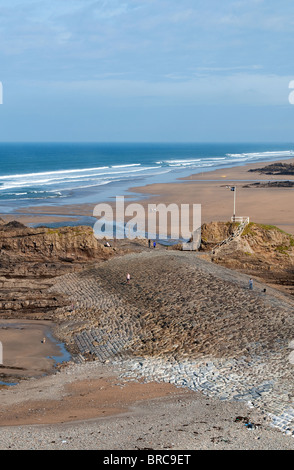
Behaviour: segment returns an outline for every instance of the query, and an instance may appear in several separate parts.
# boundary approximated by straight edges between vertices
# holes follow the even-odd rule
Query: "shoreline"
[[[138,402],[172,396],[177,392],[172,384],[151,382],[145,384],[143,380],[139,380],[135,383],[119,376],[119,371],[115,366],[92,362],[79,365],[70,363],[58,371],[39,378],[30,383],[30,379],[19,384],[12,395],[10,390],[1,390],[0,434],[2,428],[6,427],[39,425],[57,425],[74,422],[90,421],[110,416],[119,416],[127,411]],[[184,395],[190,392],[183,390],[178,395]]]
[[[294,234],[294,192],[289,188],[243,188],[247,182],[288,180],[294,181],[293,176],[277,176],[273,177],[257,173],[249,173],[248,169],[259,168],[274,163],[293,163],[294,159],[285,159],[287,160],[266,161],[208,171],[201,173],[193,173],[189,176],[179,179],[173,183],[154,183],[141,186],[128,187],[129,197],[133,199],[135,194],[137,203],[141,204],[146,210],[148,204],[169,203],[185,204],[201,204],[202,212],[202,223],[207,223],[213,221],[226,221],[230,220],[233,210],[232,194],[224,186],[234,183],[237,187],[237,216],[249,216],[252,221],[264,224],[274,225],[287,232]],[[16,211],[16,215],[13,213],[0,215],[7,222],[17,220],[25,225],[29,224],[40,225],[52,224],[65,225],[70,221],[74,225],[83,225],[82,221],[88,218],[92,219],[94,224],[93,210],[96,204],[92,203],[84,204],[71,204],[59,206],[46,206],[30,207]],[[86,225],[92,225],[88,219]],[[127,195],[124,202],[127,203]],[[109,205],[115,205],[111,201]]]
[[[16,386],[1,390],[2,408],[0,415],[0,448],[61,448],[88,449],[92,448],[109,449],[163,448],[168,449],[218,449],[293,449],[293,438],[272,427],[262,410],[248,407],[245,403],[206,396],[205,393],[180,387],[172,382],[164,383],[140,373],[134,377],[123,370],[124,364],[113,364],[110,360],[103,363],[97,361],[78,364],[67,363],[52,374],[37,379],[33,378],[23,381]],[[201,175],[192,175],[183,181],[157,185],[147,185],[141,188],[130,188],[129,192],[141,190],[143,195],[142,206],[153,202],[178,203],[191,202],[199,196],[207,197],[210,203],[216,199],[217,214],[221,213],[220,195],[226,195],[223,211],[228,215],[232,202],[231,191],[225,191],[220,176],[221,169]],[[224,184],[229,181],[242,181],[250,165],[242,167],[227,169]],[[251,194],[250,211],[256,210],[256,191],[263,194],[265,189],[238,188],[238,195]],[[238,416],[263,424],[250,432],[242,422],[236,422]],[[290,191],[278,188],[281,198],[287,202],[286,208],[291,207]],[[277,189],[266,189],[271,195],[271,207],[277,203]],[[70,213],[70,217],[82,210],[89,211],[90,207],[73,206]],[[121,429],[133,422],[131,431],[121,433]],[[206,204],[204,213],[205,218],[211,217]],[[283,228],[281,213],[278,212],[279,221]],[[20,441],[14,443],[16,434]],[[93,295],[93,299],[99,300],[99,296]],[[158,413],[163,418],[158,422]],[[129,257],[134,261],[135,254]],[[273,210],[265,216],[270,217]],[[292,223],[287,225],[292,230]],[[171,253],[171,258],[178,255]],[[145,432],[153,428],[152,432]]]
[[[47,320],[8,319],[1,318],[0,323],[0,339],[2,344],[3,352],[2,363],[0,369],[0,376],[4,379],[0,381],[0,385],[12,385],[11,376],[14,382],[20,383],[23,379],[34,378],[39,378],[45,375],[54,373],[56,366],[69,358],[62,351],[61,343],[54,336],[54,332],[55,324],[51,321]]]
[[[233,214],[233,198],[231,192],[225,186],[233,183],[236,187],[236,216],[249,217],[251,221],[262,224],[274,225],[290,234],[294,234],[294,191],[287,188],[243,188],[249,182],[276,180],[287,180],[294,181],[294,176],[278,176],[272,177],[255,173],[249,173],[249,169],[261,168],[274,162],[260,162],[254,164],[215,170],[201,174],[197,173],[181,179],[176,183],[167,183],[147,185],[140,187],[130,188],[129,191],[139,192],[146,197],[148,195],[148,201],[142,201],[142,205],[163,203],[168,204],[174,203],[181,204],[201,204],[202,224],[217,221],[230,221]],[[289,160],[280,160],[274,163],[294,163],[294,159]]]

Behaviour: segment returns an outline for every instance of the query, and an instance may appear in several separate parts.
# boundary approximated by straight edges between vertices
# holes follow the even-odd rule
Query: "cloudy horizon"
[[[288,0],[284,0],[278,4],[272,0],[207,1],[185,0],[179,3],[174,0],[77,0],[31,1],[3,0],[0,9],[0,79],[3,85],[3,104],[0,108],[1,129],[0,141],[95,141],[99,142],[178,141],[291,141],[294,127],[294,108],[289,101],[289,84],[294,78],[291,54],[293,44],[294,4]]]

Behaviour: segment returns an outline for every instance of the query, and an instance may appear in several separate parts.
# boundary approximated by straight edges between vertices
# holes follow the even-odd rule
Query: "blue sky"
[[[161,142],[268,141],[292,142],[294,130],[294,106],[289,103],[289,82],[294,79],[294,0],[150,0],[2,0],[0,7],[0,80],[3,85],[3,103],[0,107],[0,141],[42,141]]]

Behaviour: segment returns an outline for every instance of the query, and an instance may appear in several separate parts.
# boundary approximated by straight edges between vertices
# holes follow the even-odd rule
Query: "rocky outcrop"
[[[119,240],[106,247],[106,240],[97,240],[94,236],[92,227],[82,226],[54,228],[43,227],[35,228],[29,228],[16,221],[6,223],[0,220],[0,318],[41,318],[56,319],[56,309],[61,308],[70,311],[71,307],[71,300],[67,296],[51,294],[48,289],[52,286],[56,278],[71,273],[84,270],[93,264],[105,261],[112,257],[132,252],[149,251],[147,240]]]
[[[62,296],[53,296],[46,291],[52,284],[55,277],[86,268],[91,262],[106,260],[115,254],[115,250],[96,240],[90,227],[63,227],[59,229],[52,229],[44,227],[36,229],[27,227],[16,221],[5,224],[0,222],[0,315],[13,317],[17,316],[51,317],[56,308],[63,307],[68,304],[68,300]]]
[[[1,253],[13,254],[19,256],[25,255],[26,259],[35,259],[39,260],[43,258],[47,260],[83,261],[97,257],[100,259],[108,259],[112,250],[110,250],[96,240],[90,227],[64,227],[57,229],[41,228],[35,229],[29,228],[17,222],[11,222],[0,227],[0,247]]]
[[[214,246],[233,235],[237,228],[239,224],[228,222],[213,222],[209,223],[206,223],[201,226],[201,242],[200,251],[207,251],[213,249]]]
[[[229,268],[258,277],[267,283],[275,285],[288,292],[294,294],[294,237],[281,230],[277,227],[269,225],[258,224],[251,222],[245,228],[241,236],[234,240],[229,244],[222,247],[213,254],[212,250],[216,244],[220,243],[221,239],[227,238],[234,229],[234,224],[218,222],[209,224],[202,225],[202,239],[201,250],[209,255],[213,262],[217,263]]]
[[[290,180],[286,181],[277,181],[261,182],[257,182],[249,184],[243,186],[243,188],[290,188],[294,187],[294,181],[288,181]]]
[[[264,166],[266,167],[250,169],[249,172],[257,172],[261,174],[272,175],[294,175],[294,164],[292,163],[288,163],[290,164],[278,162],[268,165]]]

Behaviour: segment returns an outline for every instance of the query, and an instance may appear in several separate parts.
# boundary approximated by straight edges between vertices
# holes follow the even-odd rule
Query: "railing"
[[[233,240],[241,235],[245,227],[249,222],[249,217],[238,217],[234,216],[231,218],[231,222],[240,222],[240,223],[234,233],[229,236],[229,237],[218,244],[213,248],[212,252],[215,253],[215,250],[220,248],[222,246],[227,244]]]
[[[240,222],[241,224],[243,223],[247,223],[245,224],[249,223],[249,217],[239,216],[240,217],[232,216],[231,218],[231,222]]]
[[[249,217],[241,216],[237,217],[232,215],[231,222],[239,222],[239,224],[235,231],[226,239],[216,245],[212,250],[213,252],[217,249],[224,245],[229,243],[234,239],[241,235],[245,227],[249,222]],[[190,242],[183,243],[182,248],[185,251],[196,251],[199,249],[201,242],[201,228],[193,232],[192,238]]]

